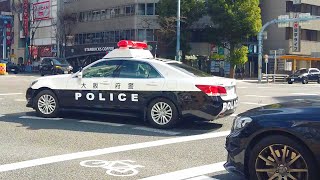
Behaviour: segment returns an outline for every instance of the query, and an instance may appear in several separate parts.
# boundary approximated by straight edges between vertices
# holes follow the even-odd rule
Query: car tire
[[[290,168],[291,167],[295,169],[307,169],[308,173],[301,173],[301,177],[296,179],[303,179],[314,180],[318,178],[317,170],[315,164],[314,159],[308,149],[302,144],[291,138],[285,136],[279,135],[273,135],[264,138],[257,143],[252,149],[249,154],[248,166],[249,174],[249,179],[252,180],[269,179],[277,173],[285,174],[291,171]],[[294,153],[302,155],[292,163],[289,167],[289,169],[285,169],[288,168],[280,164],[285,164],[287,165],[295,158]],[[284,150],[286,146],[286,152],[288,152],[284,161],[286,163],[282,163],[282,156],[281,156]],[[274,169],[271,173],[263,172],[257,173],[256,168],[260,168],[260,171],[270,169]],[[275,157],[276,155],[280,163],[276,162]],[[272,151],[274,152],[275,156],[273,156]],[[268,159],[271,163],[267,163]],[[294,173],[295,177],[298,173]],[[304,176],[307,178],[300,178]],[[261,159],[264,158],[265,160]]]
[[[320,78],[318,78],[317,83],[320,84]]]
[[[179,120],[179,116],[178,111],[176,107],[170,100],[163,98],[158,98],[149,103],[147,110],[147,119],[152,126],[156,128],[165,129],[172,128],[177,124]]]
[[[302,84],[308,84],[308,79],[307,78],[303,78],[302,80]]]
[[[50,90],[43,90],[36,95],[34,104],[34,108],[35,108],[38,115],[42,117],[49,118],[57,117],[57,116],[59,112],[59,105],[58,100],[55,94]]]
[[[293,84],[293,82],[292,81],[288,81],[288,84]]]

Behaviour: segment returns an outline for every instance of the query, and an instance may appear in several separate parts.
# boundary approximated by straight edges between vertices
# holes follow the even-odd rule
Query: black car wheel
[[[316,173],[316,167],[312,156],[308,149],[303,145],[292,139],[285,136],[276,135],[272,136],[266,137],[259,142],[259,143],[255,145],[250,153],[249,164],[249,174],[250,180],[284,179],[314,180],[318,177]]]
[[[288,81],[288,84],[293,84],[293,82],[292,81]]]
[[[317,83],[320,84],[320,78],[318,78]]]
[[[179,121],[179,117],[177,109],[173,103],[169,100],[163,98],[160,98],[153,100],[149,105],[147,109],[147,118],[151,125],[157,128],[171,128],[175,126],[178,122]]]
[[[40,92],[39,92],[36,97],[34,106],[36,110],[38,115],[42,117],[49,118],[56,117],[59,111],[59,106],[58,101],[56,96],[52,91],[48,90],[44,90]]]
[[[308,84],[308,79],[307,78],[303,78],[302,80],[302,84]]]

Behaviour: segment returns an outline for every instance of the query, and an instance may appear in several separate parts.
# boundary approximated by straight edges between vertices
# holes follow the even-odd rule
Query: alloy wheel
[[[53,96],[46,94],[45,94],[41,96],[38,101],[38,108],[40,112],[46,115],[50,115],[51,114],[55,111],[56,107],[56,102]]]
[[[159,102],[155,104],[154,104],[152,108],[151,109],[151,116],[154,122],[160,125],[164,125],[169,123],[171,120],[173,116],[173,112],[171,106],[168,104],[164,102]]]
[[[308,167],[305,160],[302,155],[298,151],[291,147],[283,144],[275,144],[267,147],[262,150],[259,154],[256,160],[255,167],[256,173],[259,180],[265,180],[263,179],[274,180],[272,179],[281,180],[296,180],[300,179],[307,180],[309,171],[308,172]]]

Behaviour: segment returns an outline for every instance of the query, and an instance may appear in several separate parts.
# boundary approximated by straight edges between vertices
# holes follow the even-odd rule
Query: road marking
[[[172,144],[181,143],[200,140],[210,139],[215,138],[224,137],[230,134],[230,131],[223,131],[221,132],[217,132],[198,135],[189,136],[183,137],[172,138],[160,140],[147,142],[132,144],[120,146],[110,147],[102,149],[90,150],[88,151],[78,152],[67,154],[53,156],[36,159],[19,162],[8,164],[0,165],[0,172],[4,172],[14,170],[32,167],[65,161],[78,159],[97,156],[133,150],[148,148],[155,147]]]
[[[259,105],[264,106],[268,104],[259,103],[245,102],[240,102],[241,104],[254,105]]]
[[[124,126],[124,124],[112,123],[104,122],[94,121],[86,120],[82,120],[78,122],[85,123],[95,124],[104,125],[114,126],[117,127]]]
[[[151,132],[164,134],[171,135],[176,135],[181,134],[181,132],[177,132],[164,130],[157,129],[144,127],[136,127],[132,129],[146,131]]]
[[[273,87],[258,87],[256,88],[263,89],[269,89]]]
[[[221,171],[225,171],[225,169],[223,165],[226,163],[224,162],[218,162],[220,163],[216,163],[202,166],[196,167],[191,168],[173,172],[159,175],[146,178],[140,180],[156,180],[171,179],[180,180],[194,177],[202,175],[207,174],[213,173]]]
[[[238,116],[238,114],[232,114],[229,116],[234,117]]]
[[[22,102],[26,102],[28,100],[24,99],[16,99],[13,101]]]
[[[239,89],[247,89],[249,87],[236,87]]]
[[[30,119],[45,120],[61,120],[64,118],[47,118],[32,116],[22,116],[18,118],[23,119]]]
[[[24,93],[1,93],[0,96],[5,96],[18,95],[22,95]]]
[[[301,95],[312,96],[316,96],[320,94],[306,93],[290,93],[293,95]]]
[[[253,95],[246,95],[244,96],[251,97],[258,97],[265,98],[269,98],[271,96],[267,96]]]
[[[218,179],[207,176],[200,176],[196,177],[187,179],[185,180],[218,180]]]

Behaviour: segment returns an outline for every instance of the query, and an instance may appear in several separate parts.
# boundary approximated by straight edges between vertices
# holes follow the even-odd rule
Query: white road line
[[[249,87],[237,87],[237,89],[247,89]]]
[[[296,95],[301,95],[312,96],[316,96],[320,94],[310,93],[291,93],[289,94]]]
[[[23,119],[30,119],[45,120],[61,120],[64,118],[47,118],[32,116],[22,116],[18,118]]]
[[[1,93],[0,96],[5,96],[18,95],[22,95],[24,93]]]
[[[37,159],[30,160],[9,164],[0,165],[0,172],[4,172],[14,170],[26,168],[43,165],[60,162],[90,157],[109,154],[114,153],[123,152],[127,151],[140,149],[160,146],[172,144],[188,142],[193,141],[209,139],[213,138],[224,137],[230,134],[230,131],[224,131],[220,132],[217,132],[205,134],[197,135],[182,137],[166,139],[154,141],[139,143],[120,146],[106,148],[80,152],[73,153],[53,156]],[[211,170],[220,167],[220,166],[216,167],[210,167]]]
[[[207,176],[200,176],[196,177],[187,179],[185,180],[218,180],[218,179]]]
[[[264,106],[268,104],[259,103],[247,102],[246,102],[240,102],[241,104],[252,105],[257,105]]]
[[[24,99],[16,99],[13,101],[20,102],[26,102],[28,100]]]
[[[259,89],[269,89],[273,87],[271,87],[256,87]]]
[[[258,97],[265,98],[269,98],[271,96],[267,96],[253,95],[246,95],[244,96],[251,97]]]
[[[124,126],[124,124],[112,123],[104,122],[94,121],[86,120],[82,120],[78,122],[84,123],[97,124],[101,125],[105,125],[117,127]]]
[[[213,173],[221,171],[225,171],[225,169],[223,165],[226,162],[218,162],[220,163],[216,163],[202,166],[196,167],[191,168],[173,172],[150,177],[142,179],[143,180],[158,180],[169,179],[180,180],[194,177],[202,175],[207,174]]]
[[[179,132],[169,131],[156,129],[144,127],[136,127],[132,129],[147,131],[150,132],[165,134],[170,135],[177,135],[182,133]]]
[[[232,114],[229,116],[234,117],[238,116],[238,114]]]

